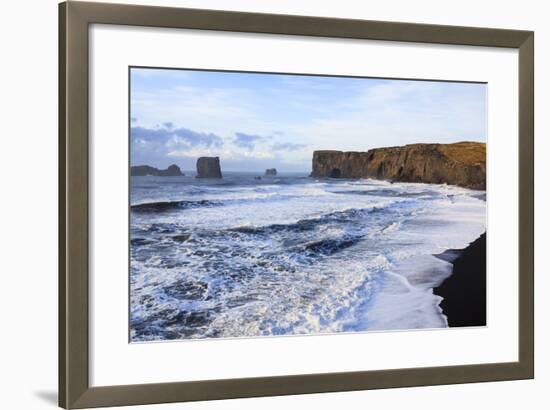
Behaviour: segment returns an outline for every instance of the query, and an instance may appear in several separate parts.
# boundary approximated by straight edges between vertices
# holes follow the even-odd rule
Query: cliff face
[[[451,144],[414,144],[405,146],[373,149],[366,152],[314,151],[311,176],[316,177],[351,178],[372,178],[403,182],[444,183],[476,189],[486,189],[486,144],[474,142],[462,142]]]
[[[197,178],[222,178],[219,157],[200,157],[197,161]]]
[[[168,167],[167,169],[163,170],[158,169],[150,166],[145,165],[139,166],[131,166],[131,176],[184,176],[180,169],[177,165],[173,164]]]

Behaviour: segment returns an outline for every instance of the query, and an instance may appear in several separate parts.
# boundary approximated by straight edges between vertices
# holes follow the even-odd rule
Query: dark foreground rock
[[[434,293],[444,298],[440,305],[448,320],[449,327],[486,326],[486,234],[484,233],[459,254],[453,263],[453,273],[440,286],[434,289]]]
[[[137,166],[131,166],[131,176],[184,176],[184,173],[182,173],[180,168],[174,164],[168,167],[167,169],[163,170],[159,169],[149,166],[145,165]]]
[[[266,169],[265,174],[265,176],[275,176],[277,175],[277,171],[276,168],[268,168],[270,169]]]
[[[313,151],[311,177],[352,178],[369,178],[382,179],[399,182],[415,182],[457,185],[474,189],[485,189],[486,183],[486,144],[475,142],[461,142],[452,144],[413,144],[404,146],[373,149],[365,152],[321,151]]]
[[[219,157],[200,157],[197,161],[197,178],[222,178],[222,176]]]

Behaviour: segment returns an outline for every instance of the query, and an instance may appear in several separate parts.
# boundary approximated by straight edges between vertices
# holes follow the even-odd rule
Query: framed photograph
[[[533,378],[533,92],[533,32],[509,30],[81,2],[60,3],[59,284],[59,404],[66,409],[520,379]]]

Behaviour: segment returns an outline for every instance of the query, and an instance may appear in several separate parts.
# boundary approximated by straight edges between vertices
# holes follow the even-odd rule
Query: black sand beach
[[[440,305],[447,318],[450,327],[485,326],[486,322],[486,232],[462,251],[450,250],[447,255],[459,254],[453,262],[453,274],[438,287],[434,289],[434,293],[444,298]],[[447,259],[442,254],[442,259]]]

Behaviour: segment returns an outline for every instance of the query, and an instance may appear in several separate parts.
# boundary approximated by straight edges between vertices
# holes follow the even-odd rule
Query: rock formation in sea
[[[137,166],[131,166],[131,176],[184,176],[184,173],[182,173],[180,168],[177,165],[173,164],[164,170],[159,169],[149,166],[145,165]]]
[[[277,171],[276,168],[267,168],[265,172],[265,176],[275,176],[277,175]]]
[[[402,182],[445,183],[475,189],[486,189],[486,144],[477,142],[460,142],[451,144],[414,144],[397,147],[379,148],[363,152],[349,152],[325,150],[313,152],[311,177],[354,178],[371,178]]]
[[[222,176],[219,157],[200,157],[197,161],[197,173],[196,178],[222,178]]]

